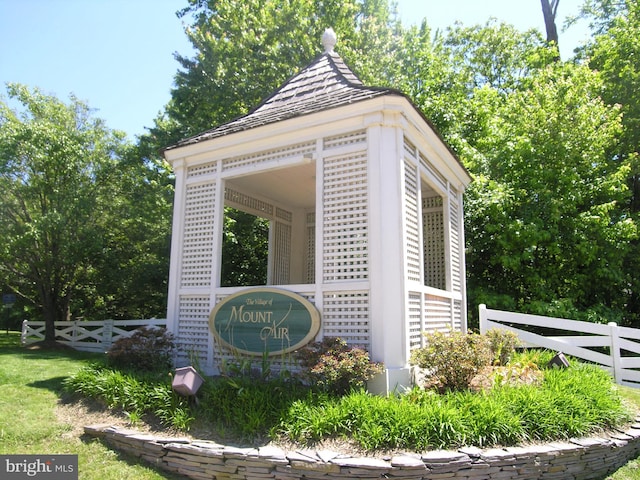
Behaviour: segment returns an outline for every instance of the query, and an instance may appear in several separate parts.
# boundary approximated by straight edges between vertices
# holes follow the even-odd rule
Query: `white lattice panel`
[[[423,346],[424,335],[422,333],[424,329],[423,325],[421,293],[417,292],[408,292],[408,307],[409,341],[410,349]]]
[[[281,221],[291,224],[293,215],[290,211],[283,209],[279,207],[276,207],[276,211],[275,218]]]
[[[182,251],[180,285],[182,288],[189,287],[208,287],[211,283],[213,252],[214,221],[216,183],[187,185],[186,190],[184,217],[184,230]]]
[[[289,283],[290,273],[291,239],[291,226],[278,221],[274,223],[273,246],[273,252],[272,275],[271,283],[275,285],[284,285]]]
[[[322,323],[323,335],[326,337],[339,337],[345,340],[348,344],[361,346],[368,350],[371,342],[370,335],[370,327],[369,296],[367,292],[338,292],[334,293],[325,293],[323,300]]]
[[[449,196],[450,240],[450,254],[452,285],[452,290],[458,293],[462,291],[461,265],[460,224],[460,209],[458,192],[451,187]]]
[[[466,322],[463,323],[462,313],[463,311],[462,306],[462,301],[458,300],[454,300],[453,322],[453,326],[454,330],[461,330],[464,324],[466,326]]]
[[[404,204],[405,229],[405,238],[407,278],[411,281],[421,282],[422,277],[421,273],[420,256],[420,224],[418,179],[417,168],[411,161],[405,159],[404,164],[405,183],[404,188],[405,201]]]
[[[304,274],[305,282],[311,284],[315,283],[315,232],[315,212],[310,212],[306,214],[305,237],[305,252]]]
[[[366,129],[339,135],[323,138],[323,149],[326,150],[341,147],[366,143],[367,138]]]
[[[281,148],[264,151],[253,154],[229,158],[224,160],[222,165],[223,171],[241,167],[256,166],[261,164],[293,157],[301,156],[315,152],[316,144],[315,140],[313,141],[296,144]]]
[[[239,192],[228,187],[226,187],[224,193],[226,201],[241,207],[242,210],[255,215],[270,219],[273,217],[274,207],[273,205],[265,201],[256,198],[241,192]]]
[[[210,311],[210,298],[207,294],[198,296],[180,296],[179,303],[178,328],[176,337],[177,351],[176,365],[184,365],[192,363],[193,359],[196,358],[203,367],[206,363],[208,353],[209,335],[208,319]]]
[[[324,282],[364,279],[368,278],[368,220],[367,197],[367,167],[365,152],[353,155],[326,158],[324,164],[324,180],[323,203],[324,207],[323,230],[323,278]]]
[[[200,165],[191,166],[187,168],[187,178],[192,178],[204,176],[212,174],[217,171],[218,161],[212,162]]]
[[[423,236],[425,284],[432,287],[442,289],[446,289],[446,264],[444,236],[444,223],[442,207],[442,198],[437,196],[423,198],[422,212],[423,226]]]
[[[450,331],[453,326],[452,315],[451,300],[447,298],[426,294],[425,299],[424,311],[425,323],[424,329],[428,332],[440,331],[445,332]]]

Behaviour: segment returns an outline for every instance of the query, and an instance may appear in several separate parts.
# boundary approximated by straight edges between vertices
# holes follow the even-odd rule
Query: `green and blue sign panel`
[[[314,305],[298,294],[286,290],[264,287],[247,289],[227,297],[216,305],[209,316],[209,326],[217,341],[239,353],[257,356],[267,355],[274,356],[294,351],[312,341],[318,333],[320,325],[320,316]]]

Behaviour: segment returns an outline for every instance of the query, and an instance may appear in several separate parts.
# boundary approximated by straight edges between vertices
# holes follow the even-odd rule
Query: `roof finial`
[[[335,45],[337,41],[337,38],[336,34],[332,28],[327,28],[324,32],[322,36],[322,43],[324,47],[326,53],[332,53]]]

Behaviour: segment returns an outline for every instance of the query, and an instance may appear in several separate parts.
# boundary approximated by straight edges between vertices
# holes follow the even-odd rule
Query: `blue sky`
[[[188,55],[193,51],[184,33],[182,21],[174,13],[186,5],[186,0],[0,0],[0,92],[5,93],[5,82],[17,82],[41,89],[67,102],[71,92],[95,110],[95,115],[105,119],[109,128],[123,130],[132,138],[144,132],[169,99],[174,75],[178,68],[173,52]],[[544,24],[539,0],[398,0],[398,8],[403,23],[420,22],[424,17],[432,28],[444,29],[459,20],[465,25],[483,24],[491,17],[510,23],[522,30],[536,28],[544,33]],[[585,39],[586,29],[579,25],[560,35],[560,42],[563,58],[568,58],[573,48]],[[576,15],[583,0],[560,0],[558,14],[559,28],[567,15]]]

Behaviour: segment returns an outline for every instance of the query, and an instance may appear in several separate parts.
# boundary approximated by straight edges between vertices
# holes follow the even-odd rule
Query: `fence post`
[[[612,359],[612,363],[613,369],[614,379],[617,384],[622,384],[621,352],[619,343],[619,330],[616,322],[609,322],[608,325],[610,328],[611,350],[610,352]]]
[[[28,320],[24,319],[22,323],[21,336],[21,345],[26,345],[27,334],[28,324]]]
[[[108,319],[104,321],[102,333],[102,340],[105,350],[107,350],[111,347],[112,343],[113,332],[114,320],[112,319]]]
[[[486,322],[487,320],[487,313],[486,304],[480,304],[479,307],[479,322],[480,332],[481,334],[485,334],[487,330]]]
[[[78,331],[79,327],[79,322],[76,318],[76,320],[73,320],[72,326],[71,337],[70,346],[74,348],[76,348],[77,344]]]

